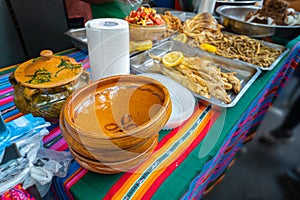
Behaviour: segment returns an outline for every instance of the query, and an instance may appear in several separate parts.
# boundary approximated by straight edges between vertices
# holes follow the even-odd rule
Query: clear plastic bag
[[[50,171],[52,171],[54,176],[63,177],[65,177],[67,174],[69,166],[73,158],[70,153],[71,152],[63,151],[57,151],[49,149],[40,149],[38,152],[36,160],[33,164],[35,165],[39,165]]]
[[[131,10],[137,10],[142,4],[142,0],[114,0],[115,2],[120,8],[123,12],[124,14],[125,12],[127,16],[129,14]]]
[[[59,151],[54,150],[41,148],[38,151],[34,160],[31,164],[30,171],[30,176],[24,181],[23,186],[25,189],[35,184],[42,197],[47,193],[50,187],[53,176],[64,177],[67,175],[68,169],[70,164],[73,158],[70,153],[71,152]]]
[[[22,157],[22,158],[15,159],[8,162],[0,166],[0,195],[1,195],[8,190],[12,188],[19,183],[23,182],[29,175],[30,168],[29,167],[29,159],[27,158]]]
[[[4,152],[6,147],[8,147],[13,144],[31,137],[35,135],[43,136],[49,133],[45,128],[51,125],[49,124],[51,123],[45,121],[44,119],[39,117],[35,117],[30,114],[23,116],[5,124],[7,129],[8,130],[0,134],[0,162],[1,164],[3,158]]]
[[[16,145],[20,157],[8,161],[0,165],[0,195],[12,188],[19,183],[21,183],[25,180],[30,176],[30,169],[32,165],[32,161],[34,161],[37,155],[38,150],[42,147],[42,138],[50,132],[45,128],[51,125],[42,118],[35,117],[30,114],[28,114],[5,124],[6,132],[2,132],[0,136],[0,163],[2,162],[5,151],[6,148],[12,145]]]

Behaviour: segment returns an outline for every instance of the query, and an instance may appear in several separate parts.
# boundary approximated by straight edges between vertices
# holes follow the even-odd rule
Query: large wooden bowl
[[[124,161],[114,162],[105,162],[88,158],[82,155],[71,148],[69,148],[71,153],[71,154],[78,163],[83,167],[89,170],[97,173],[110,174],[115,174],[121,172],[125,172],[130,170],[139,165],[149,157],[154,150],[158,143],[158,139],[154,140],[151,146],[144,152],[130,159]]]
[[[158,133],[164,126],[170,117],[172,109],[170,95],[166,87],[159,82],[151,78],[133,75],[119,75],[102,79],[90,84],[75,92],[68,98],[62,110],[60,118],[60,126],[63,134],[70,148],[85,157],[92,160],[96,158],[100,162],[123,162],[130,160],[147,151],[149,148],[158,137]]]
[[[76,152],[80,153],[81,155],[90,159],[96,160],[100,160],[104,162],[106,162],[125,161],[133,158],[144,152],[152,146],[154,142],[158,138],[158,134],[156,134],[149,138],[145,138],[141,143],[126,149],[122,149],[113,145],[111,145],[111,147],[107,149],[101,147],[97,149],[88,147],[84,145],[81,141],[77,141],[69,134],[64,125],[64,121],[62,119],[60,122],[60,129],[63,136],[68,144],[72,144],[72,149]]]

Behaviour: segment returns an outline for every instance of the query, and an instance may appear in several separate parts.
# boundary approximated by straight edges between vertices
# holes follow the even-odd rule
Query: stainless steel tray
[[[256,3],[262,1],[260,0],[229,0],[231,1],[225,0],[217,0],[216,3],[218,3],[222,5],[254,5]]]
[[[64,34],[70,37],[71,41],[72,44],[76,47],[84,51],[88,51],[88,45],[86,33],[86,29],[84,28],[79,28],[75,29],[71,29],[67,30]],[[167,38],[161,39],[163,40],[158,40],[153,42],[153,47],[158,45],[163,42],[168,40],[173,37],[175,36],[173,35]],[[139,51],[135,51],[130,53],[130,56],[136,55],[136,54],[140,53]]]
[[[260,68],[262,70],[266,70],[268,71],[273,69],[278,63],[289,51],[289,49],[284,46],[277,44],[272,43],[261,40],[259,40],[261,44],[262,44],[266,46],[277,50],[281,50],[282,52],[269,67],[262,67],[255,65],[253,66]]]
[[[247,35],[251,37],[260,38],[274,36],[281,39],[285,41],[285,40],[289,41],[299,36],[300,32],[300,25],[289,26],[279,25],[270,25],[245,21],[246,15],[250,12],[255,12],[261,9],[261,7],[255,6],[237,6],[223,5],[216,8],[216,13],[219,14],[221,23],[225,26],[226,29],[242,35]],[[295,12],[295,14],[299,14],[299,12]]]
[[[79,28],[75,29],[70,29],[65,32],[65,35],[69,36],[72,44],[76,47],[84,51],[88,51],[87,40],[86,32],[85,28]]]
[[[237,60],[240,62],[246,63],[253,67],[258,68],[264,71],[269,71],[273,69],[278,63],[289,51],[289,49],[282,45],[277,44],[273,43],[267,42],[263,40],[255,39],[258,41],[262,44],[270,48],[278,50],[281,50],[282,52],[274,61],[269,67],[263,67],[249,63],[245,62],[247,61]],[[237,35],[237,34],[225,31],[222,32],[224,33],[233,35]],[[238,59],[233,59],[236,60]],[[202,49],[201,51],[203,51]],[[213,53],[212,55],[214,55]]]
[[[211,60],[215,63],[220,67],[222,71],[229,72],[237,72],[236,76],[240,79],[242,86],[241,90],[237,95],[233,92],[229,91],[228,93],[232,100],[231,103],[227,104],[213,98],[209,99],[194,93],[194,95],[205,103],[211,103],[218,106],[223,107],[232,107],[239,101],[242,96],[257,78],[261,72],[259,68],[251,66],[250,64],[236,60],[234,60],[215,55],[210,54],[197,48],[195,48],[177,41],[167,41],[149,50],[134,56],[130,60],[131,69],[133,73],[138,73],[153,72],[153,65],[155,61],[149,56],[149,52],[156,56],[162,56],[171,51],[179,51],[183,52],[187,56],[197,56],[207,58]]]

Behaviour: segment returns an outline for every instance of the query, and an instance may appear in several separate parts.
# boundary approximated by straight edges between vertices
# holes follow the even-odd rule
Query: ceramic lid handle
[[[40,52],[40,56],[47,59],[51,59],[53,55],[53,52],[50,50],[44,50]]]

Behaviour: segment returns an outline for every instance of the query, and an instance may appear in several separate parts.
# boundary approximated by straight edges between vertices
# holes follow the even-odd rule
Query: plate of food
[[[295,11],[294,9],[288,7],[288,3],[282,0],[275,0],[273,1],[269,1],[262,6],[264,7],[252,6],[234,6],[224,5],[217,8],[216,11],[219,14],[221,22],[228,30],[240,34],[246,35],[251,37],[260,38],[266,37],[277,36],[290,40],[300,35],[300,13]]]
[[[201,13],[194,17],[185,21],[182,32],[187,36],[186,44],[187,44],[196,48],[201,49],[220,56],[228,58],[245,62],[250,64],[254,67],[257,67],[263,70],[272,70],[277,64],[283,56],[287,54],[289,50],[285,46],[268,42],[250,37],[246,35],[235,34],[228,32],[223,31],[223,26],[217,22],[217,20],[209,13]]]

